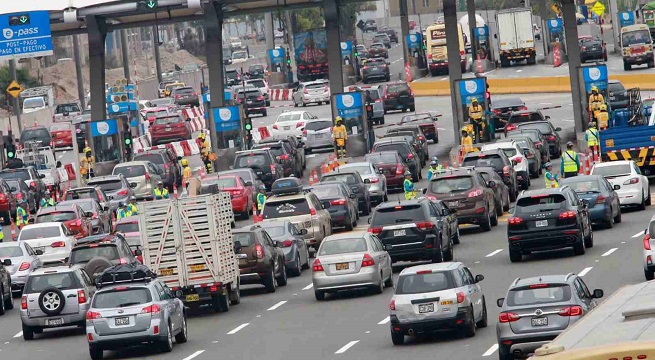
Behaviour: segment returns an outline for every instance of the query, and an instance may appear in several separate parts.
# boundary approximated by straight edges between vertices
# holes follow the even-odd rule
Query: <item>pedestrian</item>
[[[120,220],[127,217],[132,216],[132,214],[129,209],[128,204],[126,203],[121,202],[120,204],[119,202],[119,208],[117,211],[117,217],[116,215],[117,220]]]
[[[169,194],[168,189],[164,188],[162,180],[157,183],[157,188],[153,189],[154,196],[156,200],[167,199],[169,198]]]
[[[131,213],[131,215],[137,215],[138,211],[136,206],[137,200],[135,196],[131,196],[129,200],[128,208]]]
[[[468,132],[464,129],[462,131],[461,147],[461,151],[462,157],[473,150],[472,146],[473,142],[471,137]]]
[[[26,200],[24,199],[20,201],[20,202],[16,212],[16,225],[21,229],[26,225],[28,225],[29,216],[29,212],[27,209],[28,205]]]
[[[92,151],[90,147],[86,147],[83,151],[85,155],[80,161],[80,172],[86,183],[92,177],[94,177],[94,169],[95,159],[93,156]]]
[[[545,166],[546,170],[544,178],[545,182],[545,188],[558,188],[559,186],[557,174],[553,173],[552,166],[553,165],[549,162],[545,164]]]
[[[257,204],[257,209],[260,215],[262,213],[263,207],[267,197],[266,196],[266,189],[264,185],[260,185],[259,191],[256,198]]]
[[[573,151],[573,143],[569,141],[567,144],[567,150],[563,153],[561,163],[561,169],[560,173],[563,174],[563,177],[566,178],[577,176],[580,168],[580,164],[577,152]]]
[[[438,163],[438,158],[433,156],[430,167],[428,170],[427,174],[427,178],[428,182],[430,181],[434,174],[439,172],[443,169],[442,165]]]
[[[588,127],[585,133],[585,140],[587,143],[589,149],[592,156],[599,154],[598,148],[599,142],[599,135],[594,121],[590,121]]]

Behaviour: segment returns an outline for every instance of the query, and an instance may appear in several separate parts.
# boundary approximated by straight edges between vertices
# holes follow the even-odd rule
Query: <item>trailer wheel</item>
[[[230,304],[229,293],[227,294],[219,294],[218,296],[220,308],[221,313],[222,312],[228,312],[230,308]]]

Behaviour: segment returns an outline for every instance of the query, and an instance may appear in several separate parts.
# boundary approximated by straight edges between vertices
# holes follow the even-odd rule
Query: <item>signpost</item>
[[[53,47],[50,26],[50,19],[48,11],[36,11],[20,14],[4,14],[0,15],[0,26],[2,29],[2,37],[0,37],[0,60],[6,60],[35,57],[48,56],[53,55]]]
[[[22,86],[15,80],[12,80],[12,81],[9,85],[6,90],[6,92],[12,96],[12,97],[17,98],[22,91],[24,90]]]

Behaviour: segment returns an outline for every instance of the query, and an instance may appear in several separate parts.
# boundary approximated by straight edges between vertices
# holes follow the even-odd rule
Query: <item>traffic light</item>
[[[489,90],[489,86],[487,83],[486,88],[485,99],[487,106],[487,108],[489,108],[491,104],[491,94]]]
[[[246,117],[244,121],[244,129],[249,133],[251,132],[253,128],[252,126],[252,122],[251,118],[247,117]]]
[[[288,66],[291,66],[291,60],[290,55],[287,55],[287,57],[286,62]]]
[[[6,145],[7,157],[9,159],[14,159],[16,155],[16,146],[12,143]]]

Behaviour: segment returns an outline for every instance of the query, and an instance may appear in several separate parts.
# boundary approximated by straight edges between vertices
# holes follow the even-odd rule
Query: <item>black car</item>
[[[400,132],[394,132],[386,134],[381,139],[387,141],[404,141],[408,143],[412,146],[414,150],[417,154],[419,161],[421,167],[424,167],[426,162],[425,155],[421,146],[420,142],[418,142],[412,133],[408,131],[404,131]]]
[[[374,80],[385,81],[390,81],[390,72],[388,63],[384,59],[380,58],[374,58],[372,59],[368,59],[362,67],[362,80],[364,84],[366,84]]]
[[[607,100],[609,103],[609,107],[613,110],[624,108],[628,107],[629,103],[628,93],[625,87],[620,81],[616,80],[609,80],[608,85],[608,96]]]
[[[288,220],[275,220],[260,223],[259,225],[265,230],[278,247],[284,253],[286,269],[290,276],[300,276],[302,271],[309,268],[309,252],[303,236],[308,233],[306,229],[298,230],[296,226]]]
[[[254,150],[240,151],[236,152],[233,167],[233,169],[247,168],[251,168],[269,191],[274,181],[283,177],[284,171],[282,167],[276,160],[270,150],[266,149],[260,149],[258,150]]]
[[[226,85],[229,86],[233,86],[238,85],[241,81],[241,79],[239,74],[236,69],[233,69],[229,70],[225,70]]]
[[[193,88],[189,86],[180,87],[174,88],[171,92],[171,96],[174,100],[174,103],[179,106],[199,106],[199,98],[197,94]]]
[[[491,111],[493,115],[494,127],[495,131],[498,132],[504,131],[505,127],[510,116],[513,112],[527,110],[527,108],[522,100],[518,98],[510,98],[508,99],[498,99],[493,101],[491,105]]]
[[[387,34],[392,42],[394,43],[398,43],[399,42],[398,35],[395,30],[392,29],[387,27],[387,28],[382,29],[378,30],[377,34],[383,33]]]
[[[605,43],[599,38],[584,37],[580,38],[579,37],[581,62],[584,63],[589,60],[596,60],[607,61],[607,55]]]
[[[297,162],[290,146],[280,141],[273,143],[261,143],[253,146],[252,149],[269,149],[274,156],[277,162],[283,167],[284,177],[293,176],[300,178],[302,177],[302,163]]]
[[[248,70],[249,78],[250,79],[264,79],[265,75],[265,69],[263,65],[257,64],[255,65],[251,65]]]
[[[4,315],[7,310],[13,309],[14,305],[13,302],[13,298],[11,286],[11,276],[7,267],[12,265],[12,261],[9,259],[0,260],[0,315]]]
[[[587,248],[593,247],[593,234],[587,206],[588,201],[580,199],[574,190],[567,186],[559,187],[561,188],[534,190],[523,192],[517,200],[513,216],[508,219],[508,228],[507,232],[509,247],[509,254],[511,262],[518,262],[522,260],[523,255],[527,255],[535,251],[555,250],[565,248],[573,248],[575,255],[583,255]]]
[[[170,148],[166,148],[162,149],[151,149],[134,155],[133,161],[150,161],[162,172],[161,175],[162,181],[167,188],[172,192],[173,190],[173,185],[180,187],[182,183],[182,174],[181,168],[178,162],[181,158],[175,155]]]
[[[548,144],[548,147],[551,157],[556,158],[560,158],[562,153],[561,144],[561,139],[559,133],[562,129],[559,127],[555,127],[548,121],[537,121],[535,122],[530,122],[518,124],[516,130],[521,131],[531,129],[536,129],[540,131],[543,137],[543,141]]]
[[[338,181],[345,183],[357,197],[359,206],[359,211],[361,211],[363,215],[369,215],[371,210],[371,201],[370,194],[366,185],[370,183],[370,179],[362,179],[361,175],[357,171],[351,170],[345,170],[341,171],[337,167],[335,170],[326,174],[322,174],[319,185],[320,184]]]
[[[492,167],[502,179],[504,184],[508,186],[510,201],[515,201],[518,193],[518,184],[516,172],[511,161],[501,149],[491,149],[480,152],[471,152],[466,154],[462,162],[462,166],[487,167]]]
[[[423,166],[424,166],[429,157],[427,137],[423,131],[423,127],[417,124],[405,124],[397,126],[393,129],[387,130],[387,134],[391,134],[395,132],[400,133],[407,132],[411,132],[417,144],[417,151],[422,158]]]
[[[290,135],[272,135],[267,138],[260,141],[259,144],[273,143],[278,142],[282,142],[289,145],[295,158],[295,161],[301,164],[303,171],[306,167],[306,155],[304,150],[305,144],[298,138],[294,136]]]
[[[413,112],[415,109],[415,103],[414,94],[409,85],[405,82],[397,82],[384,85],[383,100],[385,115],[388,111],[395,110],[400,110],[404,112],[408,110]]]
[[[36,143],[43,147],[50,146],[51,140],[51,135],[49,129],[43,126],[37,126],[23,129],[20,135],[20,143],[25,149],[27,146],[27,144]]]
[[[497,213],[500,217],[504,211],[508,211],[511,203],[509,193],[509,187],[504,183],[502,178],[498,174],[492,167],[476,167],[475,170],[479,172],[483,179],[485,180],[494,193],[494,197],[496,202],[495,206]],[[489,182],[493,181],[493,183]]]
[[[543,115],[540,110],[522,110],[520,111],[512,112],[508,118],[507,123],[505,129],[506,134],[517,129],[518,124],[529,122],[546,121],[551,118]]]
[[[236,93],[236,99],[237,103],[243,103],[244,105],[246,116],[253,114],[259,114],[263,116],[267,116],[266,100],[259,89],[253,88],[246,88],[245,92],[242,90]]]
[[[416,261],[429,260],[436,263],[446,261],[451,261],[453,257],[453,245],[456,241],[458,224],[456,217],[442,202],[434,202],[426,198],[382,204],[376,207],[370,220],[369,232],[376,235],[387,248],[393,262],[402,261]]]
[[[329,202],[330,206],[327,209],[331,216],[333,227],[344,227],[346,231],[352,231],[356,224],[359,217],[359,206],[357,198],[357,194],[353,193],[350,189],[344,182],[335,181],[333,182],[318,184],[309,187],[308,190],[314,193],[322,203]]]
[[[522,130],[508,133],[507,138],[510,139],[515,139],[519,140],[524,139],[530,139],[540,153],[541,159],[541,163],[544,164],[550,161],[550,153],[548,147],[544,145],[544,138],[541,132],[537,129],[524,129]]]
[[[371,153],[387,151],[396,151],[407,165],[412,175],[412,181],[417,182],[422,178],[420,159],[413,146],[405,141],[398,141],[386,139],[382,139],[382,140],[375,142]]]
[[[72,122],[75,128],[75,135],[78,146],[78,152],[82,152],[85,146],[86,142],[86,123],[91,121],[91,113],[84,113],[76,117]]]
[[[135,266],[138,262],[135,256],[142,256],[140,250],[133,252],[124,236],[119,233],[114,234],[102,234],[90,236],[77,240],[72,249],[68,261],[69,265],[74,265],[83,266],[88,275],[93,278],[109,267],[117,265],[134,264]]]

